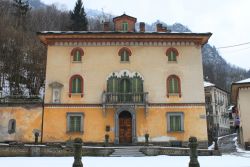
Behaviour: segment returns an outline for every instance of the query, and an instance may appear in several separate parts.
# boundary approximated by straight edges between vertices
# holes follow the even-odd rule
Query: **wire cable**
[[[242,43],[234,45],[225,46],[219,47],[216,48],[218,49],[223,49],[235,47],[239,46],[246,45],[250,44],[250,42],[245,42],[247,43]]]

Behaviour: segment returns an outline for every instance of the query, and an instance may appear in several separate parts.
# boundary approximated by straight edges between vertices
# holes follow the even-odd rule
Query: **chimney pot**
[[[140,28],[140,32],[145,32],[145,23],[144,22],[140,22],[139,26]]]

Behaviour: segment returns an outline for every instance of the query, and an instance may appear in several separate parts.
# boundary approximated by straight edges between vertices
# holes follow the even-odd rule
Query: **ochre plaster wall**
[[[143,142],[145,133],[150,133],[150,141],[155,142],[166,142],[170,140],[175,140],[188,141],[189,136],[195,136],[201,141],[207,141],[206,123],[205,114],[205,108],[201,106],[190,106],[186,107],[184,106],[182,107],[150,107],[148,110],[148,115],[149,116],[145,117],[144,108],[137,108],[136,113],[136,129],[137,137],[139,142]],[[109,108],[106,112],[106,117],[103,115],[102,108],[97,107],[95,108],[58,108],[55,107],[51,108],[45,108],[44,121],[44,131],[43,142],[64,142],[70,139],[74,139],[76,137],[80,137],[86,142],[104,142],[105,128],[106,125],[110,125],[111,129],[108,133],[110,136],[110,142],[113,143],[114,141],[115,118],[114,116],[115,110]],[[76,133],[74,134],[66,132],[66,120],[67,112],[84,112],[84,134]],[[169,112],[184,112],[184,132],[173,133],[167,132],[167,118],[165,114]]]
[[[0,109],[0,142],[9,141],[15,141],[30,142],[34,142],[34,135],[32,131],[35,129],[41,130],[42,114],[42,107],[40,107],[28,105],[27,106],[23,105],[24,106],[19,106],[7,107],[1,106]],[[8,128],[9,120],[11,119],[15,119],[16,121],[16,132],[11,134],[8,133]]]
[[[48,46],[46,78],[45,97],[45,103],[52,103],[52,90],[49,86],[49,84],[55,81],[62,83],[64,85],[61,92],[61,103],[90,103],[92,104],[101,103],[101,96],[103,91],[106,90],[107,85],[106,81],[109,74],[126,69],[132,72],[139,72],[144,78],[144,91],[149,93],[149,103],[167,103],[171,102],[186,103],[204,103],[203,77],[202,68],[201,48],[197,46],[173,46],[178,50],[179,54],[177,58],[177,63],[170,63],[167,61],[166,50],[170,47],[156,46],[132,46],[128,47],[132,53],[129,63],[121,63],[118,54],[119,49],[124,46],[91,46],[81,47],[84,51],[84,55],[81,63],[73,63],[70,55],[71,51],[74,47],[60,46]],[[166,97],[166,80],[168,76],[174,74],[180,76],[182,94],[181,98],[171,99]],[[82,99],[80,96],[70,98],[68,95],[69,91],[69,81],[71,76],[77,74],[82,76],[84,80],[84,95]]]

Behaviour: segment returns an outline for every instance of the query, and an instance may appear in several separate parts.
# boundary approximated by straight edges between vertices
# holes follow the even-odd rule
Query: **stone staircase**
[[[141,157],[146,156],[141,152],[139,151],[140,147],[118,147],[120,148],[115,148],[113,153],[109,156],[112,157]]]

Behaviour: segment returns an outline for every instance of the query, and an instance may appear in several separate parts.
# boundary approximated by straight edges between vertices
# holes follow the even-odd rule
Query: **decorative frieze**
[[[122,42],[124,41],[118,42],[120,41],[112,42],[60,42],[62,41],[58,42],[51,43],[51,45],[58,46],[72,46],[76,47],[76,46],[80,47],[89,46],[192,46],[197,45],[193,42],[187,41],[178,42],[174,41],[170,42]]]

